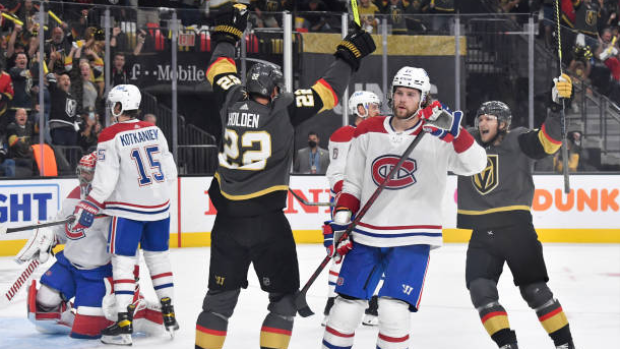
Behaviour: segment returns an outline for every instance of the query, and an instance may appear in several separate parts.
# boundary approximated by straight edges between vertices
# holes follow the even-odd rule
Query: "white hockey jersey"
[[[84,235],[77,236],[68,230],[67,224],[52,227],[53,230],[60,243],[65,243],[64,252],[65,257],[78,269],[93,269],[110,263],[110,255],[107,251],[107,240],[111,217],[103,215],[97,215],[92,226],[84,231]],[[57,215],[56,220],[63,220],[73,215],[75,207],[81,199],[79,186],[72,190],[63,202],[61,210]]]
[[[356,127],[349,124],[338,129],[330,136],[328,148],[330,159],[330,163],[326,172],[326,176],[328,179],[332,195],[339,193],[342,189],[347,158],[347,157]]]
[[[167,141],[162,131],[156,126],[150,123],[133,119],[128,121],[117,123],[103,130],[100,135],[97,150],[97,163],[91,191],[89,197],[104,207],[103,214],[142,221],[154,221],[167,218],[169,214],[170,198],[172,190],[171,184],[177,177],[177,169],[172,155],[169,151]]]
[[[481,172],[485,167],[487,162],[485,150],[475,142],[473,138],[465,129],[461,129],[459,137],[449,144],[431,135],[426,135],[409,156],[393,179],[388,184],[355,228],[353,234],[354,241],[370,246],[387,247],[422,244],[438,247],[442,244],[442,204],[448,170],[460,175],[471,175]],[[365,204],[393,167],[410,144],[422,130],[422,121],[409,130],[399,133],[395,132],[390,123],[391,117],[375,117],[362,122],[356,129],[348,156],[343,191],[336,206],[348,208],[354,213]]]

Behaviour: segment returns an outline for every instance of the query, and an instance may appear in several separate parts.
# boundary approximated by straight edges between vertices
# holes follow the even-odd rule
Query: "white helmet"
[[[391,98],[393,101],[394,92],[396,87],[400,86],[419,90],[421,94],[420,103],[418,107],[418,110],[425,101],[431,89],[430,79],[425,69],[405,66],[397,72],[393,79],[391,90]]]
[[[379,98],[375,93],[368,91],[357,91],[353,93],[348,102],[350,114],[355,115],[364,119],[368,117],[369,113],[369,109],[371,104],[375,104],[379,109],[381,105],[381,102]],[[361,104],[365,111],[365,115],[361,115],[358,110],[358,106]]]
[[[134,85],[125,84],[121,84],[116,86],[109,92],[107,100],[108,107],[109,107],[112,114],[115,118],[123,114],[124,112],[134,110],[138,110],[140,105],[141,99],[141,94],[138,88]],[[120,103],[121,109],[119,113],[115,113],[115,107],[117,103]]]

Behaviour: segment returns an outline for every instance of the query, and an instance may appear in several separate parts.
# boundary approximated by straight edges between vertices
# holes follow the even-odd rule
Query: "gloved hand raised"
[[[335,53],[335,56],[342,59],[348,63],[354,71],[358,70],[360,66],[362,58],[363,58],[375,51],[376,46],[370,34],[363,30],[361,31],[355,32],[348,35],[339,44]]]
[[[227,2],[213,9],[214,14],[215,28],[212,37],[215,42],[225,41],[235,45],[241,38],[247,26],[249,12],[246,5],[239,3]]]
[[[555,104],[561,105],[562,103],[561,99],[570,99],[572,95],[572,82],[570,77],[566,74],[563,74],[559,77],[553,79],[554,83],[552,90],[552,99]]]

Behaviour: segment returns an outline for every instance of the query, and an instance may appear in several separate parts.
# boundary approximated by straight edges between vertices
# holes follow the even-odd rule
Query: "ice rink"
[[[568,317],[577,349],[620,348],[620,244],[545,244],[544,249],[550,277],[550,287],[561,303]],[[450,348],[491,349],[496,347],[484,330],[472,305],[464,285],[464,273],[466,244],[449,244],[432,252],[420,311],[412,316],[410,349],[446,349]],[[156,337],[134,336],[134,347],[155,348],[194,348],[195,321],[200,310],[207,283],[209,248],[184,248],[171,250],[176,292],[175,307],[181,328],[173,342],[166,336]],[[24,289],[13,302],[0,313],[0,348],[15,349],[46,348],[92,348],[105,346],[97,340],[74,340],[64,336],[40,335],[26,319],[25,294]],[[259,288],[255,275],[251,272],[248,290],[243,291],[235,313],[231,319],[224,349],[258,348],[260,326],[266,311],[267,297]],[[550,349],[554,347],[535,315],[521,298],[517,288],[513,286],[510,271],[506,268],[500,284],[500,300],[507,310],[512,328],[516,330],[520,349]],[[297,318],[289,348],[320,348],[323,330],[320,326],[327,288],[326,281],[326,270],[308,292],[308,302],[317,315],[307,318]],[[298,250],[303,283],[324,257],[324,249],[319,245],[299,245]],[[23,269],[9,257],[0,257],[0,290],[4,293]],[[377,329],[360,326],[356,333],[354,349],[375,349]],[[149,299],[156,299],[143,266],[141,282],[143,291]],[[37,277],[46,269],[49,263],[37,270]]]

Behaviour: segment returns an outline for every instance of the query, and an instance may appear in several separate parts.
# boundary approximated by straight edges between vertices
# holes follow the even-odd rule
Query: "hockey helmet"
[[[80,186],[84,186],[88,185],[92,181],[95,169],[97,159],[96,152],[92,152],[83,156],[80,160],[76,169],[76,170],[80,184]]]
[[[487,101],[482,104],[479,108],[476,114],[475,123],[475,127],[478,128],[479,126],[479,117],[482,115],[491,115],[496,117],[498,122],[498,133],[507,131],[510,127],[512,116],[510,108],[504,103],[500,101]],[[503,129],[499,127],[503,121],[505,123],[505,127]]]
[[[282,90],[284,85],[284,80],[282,72],[277,66],[263,63],[256,63],[248,70],[246,81],[246,91],[250,94],[254,94],[269,98],[270,98],[273,90],[276,86],[280,90]]]
[[[430,79],[425,69],[406,66],[398,71],[394,77],[391,88],[391,99],[393,99],[395,88],[400,86],[419,90],[421,95],[420,102],[418,110],[425,101],[431,89]]]
[[[116,118],[124,113],[124,112],[134,110],[138,110],[140,105],[141,99],[141,94],[139,90],[135,85],[126,84],[122,84],[114,87],[108,94],[107,103],[113,117]],[[119,113],[115,113],[115,106],[120,102],[121,109]]]
[[[357,91],[349,98],[348,105],[350,114],[366,119],[369,115],[369,109],[371,104],[375,104],[379,109],[381,106],[381,102],[379,98],[375,93],[368,91]],[[358,105],[362,105],[365,111],[364,115],[359,114]]]

